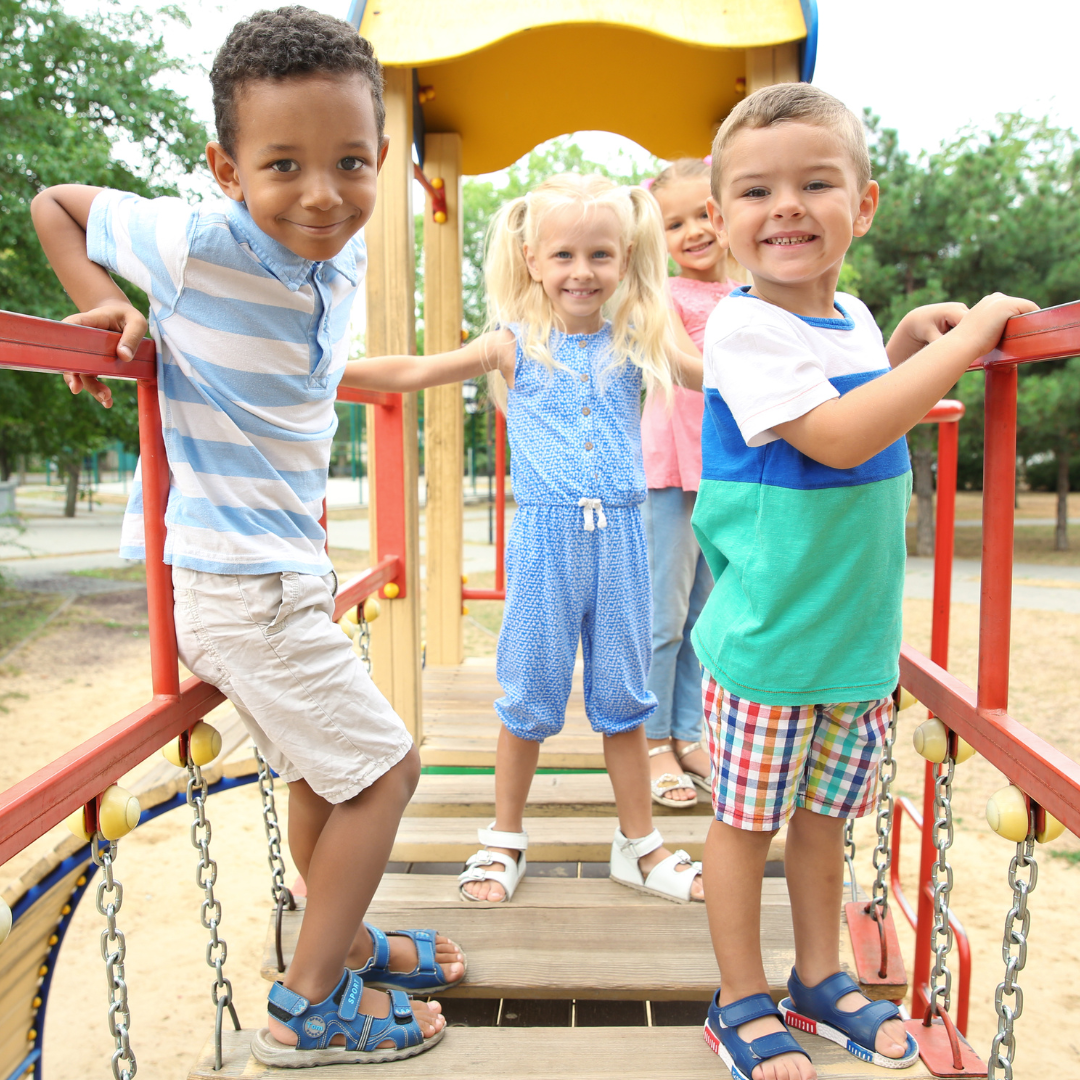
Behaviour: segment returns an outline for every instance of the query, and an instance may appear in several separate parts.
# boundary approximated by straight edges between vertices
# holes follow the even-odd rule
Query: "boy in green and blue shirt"
[[[760,90],[739,104],[719,130],[713,148],[710,218],[754,281],[718,306],[705,329],[703,476],[692,523],[717,583],[692,636],[705,670],[703,693],[713,768],[714,821],[705,847],[704,873],[711,932],[722,979],[706,1023],[705,1038],[739,1080],[811,1080],[816,1074],[807,1052],[786,1032],[785,1023],[834,1040],[868,1063],[897,1068],[913,1061],[918,1051],[890,1002],[869,1003],[839,965],[844,820],[870,812],[897,681],[905,555],[904,523],[912,485],[905,436],[975,359],[995,346],[1008,318],[1035,309],[1031,302],[994,294],[969,310],[960,303],[918,308],[904,317],[886,346],[866,306],[835,290],[846,250],[870,228],[878,200],[861,123],[841,102],[807,84],[785,84]],[[785,821],[789,828],[785,859],[796,945],[796,961],[780,1011],[770,999],[759,947],[760,886],[771,836]]]

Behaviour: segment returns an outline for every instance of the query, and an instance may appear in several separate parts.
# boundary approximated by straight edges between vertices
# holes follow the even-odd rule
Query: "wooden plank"
[[[535,817],[528,822],[529,842],[528,857],[531,862],[606,862],[609,858],[615,824],[610,817]],[[461,817],[436,818],[426,817],[404,817],[400,823],[391,857],[392,862],[463,862],[478,849],[477,826],[488,824]],[[694,859],[701,860],[711,817],[688,815],[682,818],[672,815],[663,820],[661,831],[669,849],[685,849]],[[769,851],[769,860],[783,861],[784,835],[783,830],[773,841]]]
[[[427,483],[426,528],[427,597],[426,628],[428,662],[432,664],[460,664],[464,658],[461,601],[463,534],[463,409],[460,383],[427,389],[425,396],[425,468]],[[461,346],[462,308],[461,268],[463,229],[461,206],[461,135],[454,133],[428,134],[425,139],[425,171],[429,178],[442,178],[448,219],[442,224],[434,222],[430,205],[424,206],[425,298],[424,316],[425,353],[454,351]]]
[[[612,1080],[652,1080],[672,1074],[682,1080],[714,1080],[727,1074],[721,1061],[705,1045],[699,1027],[599,1027],[565,1028],[456,1027],[451,1024],[440,1044],[429,1051],[386,1068],[402,1080],[471,1080],[490,1075],[511,1080]],[[795,1038],[812,1053],[818,1076],[825,1080],[931,1080],[931,1074],[919,1062],[906,1069],[884,1069],[862,1063],[840,1047],[820,1038],[793,1031]],[[261,1065],[250,1056],[251,1030],[223,1033],[222,1071],[214,1071],[214,1043],[211,1035],[189,1076],[189,1080],[270,1080],[281,1072]],[[371,1072],[367,1065],[340,1065],[334,1067],[334,1080],[369,1080]]]
[[[366,917],[386,930],[423,924],[457,940],[468,956],[468,978],[460,988],[443,992],[439,997],[632,1000],[709,1000],[719,981],[703,904],[678,904],[633,890],[605,878],[525,878],[510,904],[461,901],[453,875],[385,874]],[[786,982],[795,959],[787,885],[783,878],[765,878],[762,889],[761,947],[770,989],[777,1001],[786,994]],[[303,918],[303,905],[283,918],[282,939],[286,964],[291,958]],[[273,919],[269,920],[261,969],[264,979],[277,977]],[[907,986],[863,986],[872,999],[900,999],[907,993]],[[856,977],[846,929],[840,935],[843,968]]]
[[[616,810],[612,786],[606,773],[588,774],[536,774],[530,789],[525,811],[527,818],[539,816],[556,817],[572,815],[615,816]],[[423,775],[405,812],[407,816],[442,817],[494,817],[494,775]],[[712,816],[711,804],[707,798],[688,810],[675,810],[652,803],[654,817]]]
[[[778,45],[746,49],[746,66],[747,94],[763,87],[779,83],[799,81],[800,73],[797,42],[789,42]]]
[[[379,175],[377,205],[364,230],[369,259],[366,277],[366,351],[369,356],[414,354],[415,350],[415,305],[414,225],[411,201],[413,92],[411,68],[395,68],[385,70],[386,131],[390,147]],[[415,393],[402,395],[404,414],[404,473],[392,481],[403,486],[406,526],[405,552],[387,553],[404,555],[406,596],[393,600],[382,600],[382,615],[372,628],[371,654],[375,681],[419,744],[422,740],[419,580],[417,397]],[[369,485],[372,564],[380,557],[376,549],[377,484]],[[369,476],[376,477],[377,464],[374,439],[368,438]],[[368,406],[367,431],[374,431],[373,406]]]
[[[677,904],[601,879],[525,878],[511,904],[472,903],[459,900],[455,878],[448,875],[388,875],[366,914],[371,921],[388,929],[415,924],[418,919],[461,944],[469,958],[468,980],[460,988],[444,992],[445,996],[567,999],[708,1000],[716,988],[718,977],[703,904]],[[789,905],[783,879],[766,879],[762,908],[762,950],[774,995],[782,997],[794,957]],[[304,914],[300,909],[283,920],[283,952],[289,962]],[[277,974],[272,919],[266,941],[262,970],[267,979]]]

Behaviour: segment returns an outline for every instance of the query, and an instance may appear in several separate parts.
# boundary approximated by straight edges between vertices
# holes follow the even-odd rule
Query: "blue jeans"
[[[649,489],[643,512],[652,582],[652,661],[647,688],[657,696],[658,708],[644,725],[648,739],[672,738],[691,742],[702,738],[701,668],[689,637],[713,586],[712,575],[692,531],[691,520],[697,493],[676,488]]]

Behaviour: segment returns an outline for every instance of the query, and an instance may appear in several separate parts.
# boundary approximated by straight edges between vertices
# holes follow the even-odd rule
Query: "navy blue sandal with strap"
[[[251,1043],[252,1055],[264,1065],[288,1068],[299,1068],[348,1063],[374,1063],[398,1060],[416,1055],[430,1049],[445,1034],[445,1026],[426,1040],[416,1020],[408,996],[400,990],[390,990],[391,1008],[389,1017],[380,1018],[359,1012],[364,982],[347,968],[334,992],[323,1002],[316,1004],[277,983],[270,987],[268,1013],[298,1035],[295,1046],[281,1043],[265,1028],[257,1032]],[[344,1036],[345,1045],[332,1045],[332,1038]],[[380,1043],[393,1041],[393,1047],[380,1048]]]
[[[790,1053],[798,1053],[809,1058],[809,1054],[786,1030],[765,1035],[748,1042],[740,1037],[737,1030],[740,1025],[765,1016],[774,1016],[783,1022],[783,1017],[769,995],[765,993],[754,994],[723,1006],[719,1005],[719,993],[718,989],[709,1008],[704,1030],[705,1043],[724,1061],[735,1080],[752,1080],[753,1069],[766,1060]]]
[[[464,979],[464,970],[461,978],[452,982],[448,981],[442,968],[435,960],[436,932],[430,929],[393,931],[386,933],[365,922],[364,925],[372,938],[373,954],[364,966],[353,970],[368,986],[390,990],[402,990],[417,994],[434,994],[457,985]],[[388,936],[401,936],[410,938],[414,943],[417,954],[417,965],[409,972],[403,973],[389,970],[390,954]]]
[[[882,1024],[900,1016],[898,1008],[888,1000],[871,1002],[852,1012],[843,1011],[836,1005],[840,998],[851,992],[861,993],[859,986],[844,971],[833,974],[813,987],[805,987],[793,969],[788,982],[789,995],[779,1003],[787,1024],[800,1030],[823,1037],[843,1047],[859,1059],[880,1067],[895,1069],[905,1068],[914,1063],[919,1054],[917,1043],[908,1032],[905,1054],[897,1059],[877,1053],[875,1047],[877,1034]]]

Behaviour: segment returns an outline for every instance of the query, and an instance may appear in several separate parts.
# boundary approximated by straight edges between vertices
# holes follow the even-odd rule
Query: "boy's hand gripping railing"
[[[1000,1027],[991,1052],[988,1075],[1012,1077],[1013,1023],[1022,1008],[1022,996],[1015,980],[1026,952],[1029,918],[1025,901],[1034,884],[1033,838],[1046,835],[1048,814],[1075,832],[1080,828],[1080,766],[1008,715],[1016,439],[1017,365],[1080,354],[1080,302],[1010,319],[999,347],[972,367],[985,371],[985,438],[983,500],[983,545],[977,692],[973,691],[943,669],[943,656],[929,659],[904,644],[901,654],[901,683],[949,728],[945,778],[950,774],[961,738],[1006,775],[1024,795],[1027,834],[1017,840],[1017,853],[1009,874],[1016,898],[1006,924],[1007,971],[996,996]],[[915,1016],[924,1005],[926,1015],[908,1023],[930,1068],[938,1074],[959,1075],[959,1045],[951,1024],[942,1011],[940,997],[948,998],[948,981],[941,982],[944,958],[938,949],[934,972],[924,975],[931,935],[945,930],[947,953],[947,888],[933,888],[936,916],[933,927],[922,911],[928,883],[921,877],[916,959]],[[949,811],[939,794],[933,829],[940,832],[939,817],[949,826]],[[1028,882],[1018,879],[1018,867],[1029,871]],[[924,850],[931,823],[924,820]]]

